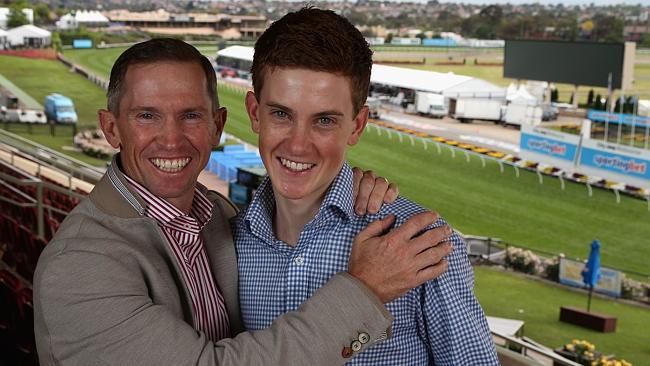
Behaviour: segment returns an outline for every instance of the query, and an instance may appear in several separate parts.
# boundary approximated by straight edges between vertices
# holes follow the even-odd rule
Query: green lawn
[[[56,92],[70,97],[74,102],[79,118],[78,126],[81,128],[97,126],[97,109],[104,108],[106,104],[104,91],[97,87],[91,82],[71,71],[58,61],[32,59],[8,56],[0,56],[0,72],[20,88],[42,104],[46,95]]]
[[[650,218],[646,202],[628,197],[621,197],[621,203],[617,204],[613,193],[595,188],[593,197],[588,197],[586,186],[568,182],[563,192],[558,180],[546,177],[540,186],[536,174],[521,170],[517,179],[513,168],[507,167],[502,175],[496,162],[487,161],[484,169],[478,157],[472,157],[468,164],[463,153],[459,151],[453,159],[448,148],[443,147],[440,155],[431,143],[425,151],[420,140],[412,147],[407,137],[400,144],[396,135],[389,141],[385,132],[378,137],[374,127],[370,127],[364,135],[360,144],[350,150],[348,156],[352,163],[377,172],[398,184],[403,195],[425,206],[439,211],[459,230],[467,234],[500,237],[508,242],[556,253],[564,253],[572,257],[586,257],[591,242],[595,237],[602,241],[603,264],[645,273],[649,272],[647,262],[650,257],[650,246],[646,245],[650,236],[650,225],[644,225]],[[229,114],[226,130],[251,143],[257,144],[257,137],[252,133],[243,105],[243,93],[220,86],[219,93],[222,104],[228,108]]]
[[[612,354],[631,362],[636,366],[650,365],[650,338],[647,333],[650,322],[650,308],[628,305],[621,302],[600,299],[595,296],[592,300],[592,311],[603,313],[617,317],[617,329],[615,333],[601,333],[558,321],[560,306],[574,306],[586,309],[587,299],[586,293],[574,291],[498,270],[480,266],[474,268],[476,278],[475,293],[487,315],[521,320],[525,320],[524,335],[550,347],[559,347],[573,339],[584,339],[596,345],[597,349],[605,354]]]

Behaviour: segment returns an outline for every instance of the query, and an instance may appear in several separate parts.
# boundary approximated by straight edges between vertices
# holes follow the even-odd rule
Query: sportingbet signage
[[[627,146],[610,143],[604,141],[592,140],[584,140],[582,145],[579,170],[585,174],[600,176],[610,180],[623,182],[643,188],[650,188],[650,151]]]
[[[570,170],[574,169],[580,140],[580,136],[542,128],[525,125],[521,125],[520,152],[521,157],[527,160],[542,162],[556,166],[565,169]]]
[[[559,282],[566,285],[582,288],[586,288],[581,275],[582,272],[585,268],[585,263],[583,262],[564,258],[560,258],[559,269]],[[594,291],[616,297],[620,297],[621,293],[621,284],[624,276],[621,272],[607,268],[601,266],[600,271],[600,278],[594,288]]]

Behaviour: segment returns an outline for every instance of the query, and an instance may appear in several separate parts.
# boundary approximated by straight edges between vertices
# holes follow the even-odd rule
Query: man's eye
[[[322,126],[327,127],[333,126],[335,124],[335,120],[333,118],[327,117],[319,117],[317,121],[318,125]]]
[[[187,119],[192,120],[201,118],[201,114],[194,112],[188,112],[190,113],[186,113],[184,117]]]
[[[153,117],[155,116],[151,113],[147,112],[141,112],[143,113],[139,113],[137,116],[138,119],[143,119],[147,120],[155,118]]]
[[[271,112],[273,116],[274,116],[279,119],[284,119],[288,118],[288,114],[285,112],[280,110],[276,110]]]

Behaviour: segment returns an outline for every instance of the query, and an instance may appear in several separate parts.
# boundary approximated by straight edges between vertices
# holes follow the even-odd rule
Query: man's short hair
[[[139,64],[149,64],[166,61],[196,63],[201,66],[205,74],[207,85],[207,91],[210,98],[213,102],[213,111],[219,107],[218,97],[216,87],[216,76],[212,63],[194,47],[181,40],[169,38],[155,38],[150,40],[136,44],[129,48],[120,55],[112,67],[107,95],[107,104],[108,110],[116,116],[119,116],[119,107],[122,96],[125,76],[129,66]]]
[[[372,64],[372,52],[360,31],[345,18],[329,10],[307,7],[295,12],[289,13],[271,25],[256,42],[253,63],[251,68],[254,91],[259,98],[263,85],[265,73],[277,67],[299,68],[340,74],[349,78],[355,116],[365,103],[368,94]]]

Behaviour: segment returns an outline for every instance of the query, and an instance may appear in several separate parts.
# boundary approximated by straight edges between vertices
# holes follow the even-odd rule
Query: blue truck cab
[[[54,93],[45,97],[45,112],[48,122],[52,122],[66,124],[76,124],[78,118],[75,109],[74,104],[71,99],[60,94]]]

